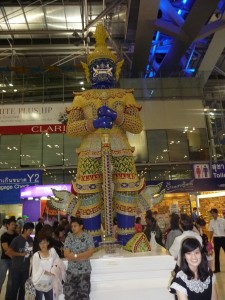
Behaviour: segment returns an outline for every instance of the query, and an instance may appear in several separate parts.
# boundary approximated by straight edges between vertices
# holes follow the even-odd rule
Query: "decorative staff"
[[[102,158],[103,180],[103,190],[104,204],[105,226],[105,232],[106,240],[108,240],[112,239],[113,229],[113,192],[112,171],[111,157],[110,148],[110,137],[107,129],[105,129],[102,134]]]

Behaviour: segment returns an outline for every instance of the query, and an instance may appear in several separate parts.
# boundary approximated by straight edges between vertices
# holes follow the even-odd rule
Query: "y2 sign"
[[[29,186],[37,185],[41,185],[42,183],[42,171],[40,170],[24,170],[20,171],[0,171],[0,204],[14,204],[19,203],[21,202],[20,197],[20,189]]]

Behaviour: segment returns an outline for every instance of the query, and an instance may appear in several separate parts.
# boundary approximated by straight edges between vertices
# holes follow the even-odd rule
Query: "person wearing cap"
[[[213,239],[214,246],[214,250],[215,268],[214,273],[216,273],[220,272],[220,248],[222,247],[225,252],[225,219],[218,217],[218,211],[216,208],[212,208],[210,212],[213,218],[210,222],[209,225],[210,237],[210,241],[211,243]]]
[[[18,218],[17,220],[17,224],[20,228],[22,230],[24,225],[26,221],[29,217],[27,215],[23,215],[23,216]]]

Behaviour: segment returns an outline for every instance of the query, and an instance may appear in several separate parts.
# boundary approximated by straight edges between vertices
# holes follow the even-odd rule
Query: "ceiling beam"
[[[156,20],[157,18],[160,0],[141,0],[140,2],[139,9],[137,27],[136,31],[135,44],[133,59],[131,74],[132,77],[144,77],[145,70],[148,60],[150,48],[151,43],[154,36],[154,32],[155,32],[154,28],[149,26],[149,21]]]
[[[48,45],[45,44],[43,45],[38,44],[40,45],[15,45],[14,44],[13,49],[9,47],[3,46],[0,45],[0,50],[2,51],[6,50],[11,51],[13,50],[18,51],[30,51],[49,50],[49,51],[54,50],[58,50],[68,49],[72,50],[81,49],[87,49],[83,45],[79,46],[65,44],[65,45],[60,44]],[[90,49],[94,49],[94,46],[90,46]]]
[[[215,33],[210,43],[206,53],[202,61],[200,67],[199,65],[197,76],[201,75],[203,79],[204,83],[206,83],[217,62],[225,47],[225,29],[224,29]]]
[[[188,41],[189,39],[185,32],[181,30],[183,29],[182,28],[178,26],[163,20],[159,19],[152,21],[151,20],[152,26],[154,26],[155,30],[159,31],[164,34],[183,41]]]
[[[225,77],[225,72],[216,66],[215,65],[214,70],[220,74],[221,75]]]
[[[179,39],[175,39],[170,49],[170,50],[164,58],[157,72],[158,76],[168,77],[173,75],[173,72],[177,72],[180,68],[179,64],[182,57],[185,54],[189,47],[198,35],[203,25],[206,24],[217,7],[219,0],[204,0],[204,8],[202,0],[196,0],[184,23],[181,28],[186,34],[189,38],[189,40],[185,42]]]
[[[184,23],[184,22],[183,18],[179,15],[178,16],[177,11],[168,0],[161,0],[160,3],[160,9],[162,9],[162,11],[166,12],[166,13],[171,19],[175,23],[181,28]]]
[[[61,30],[54,29],[56,30],[48,29],[30,30],[29,31],[24,29],[25,30],[1,30],[0,33],[1,37],[3,35],[33,35],[40,34],[38,35],[58,34],[58,35],[62,34],[71,33],[71,36],[73,32],[74,34],[74,29],[59,29]],[[65,36],[64,37],[65,39]]]
[[[129,0],[128,3],[127,20],[126,19],[125,30],[125,38],[126,42],[130,43],[134,43],[135,39],[135,35],[138,21],[138,15],[140,0]]]
[[[202,28],[199,34],[196,38],[195,40],[203,39],[212,34],[216,32],[225,28],[225,20],[217,20],[219,21],[215,21],[202,27]]]
[[[108,14],[117,6],[122,2],[124,1],[122,0],[114,0],[93,20],[84,28],[84,31],[87,31],[90,27],[94,26],[97,22],[101,20]]]

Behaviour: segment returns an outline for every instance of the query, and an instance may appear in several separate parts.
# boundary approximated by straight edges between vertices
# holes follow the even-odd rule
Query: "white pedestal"
[[[90,300],[121,300],[125,299],[132,300],[165,300],[174,299],[173,295],[169,293],[168,286],[171,273],[175,265],[175,262],[172,256],[168,255],[165,249],[157,245],[156,248],[150,252],[140,253],[132,253],[121,250],[121,253],[109,256],[100,251],[96,252],[91,259],[92,270],[91,279],[91,289]]]

